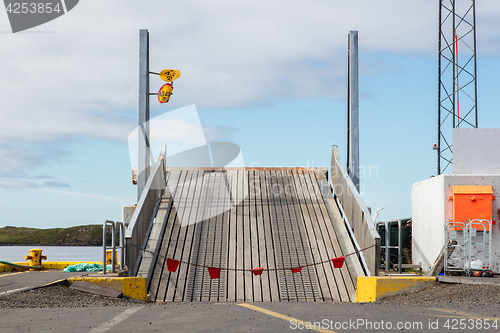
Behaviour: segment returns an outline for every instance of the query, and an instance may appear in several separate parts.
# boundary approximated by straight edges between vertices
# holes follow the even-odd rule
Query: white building
[[[491,203],[491,217],[493,221],[491,234],[492,238],[490,260],[490,269],[495,273],[500,273],[500,138],[500,129],[454,129],[453,136],[453,174],[443,174],[412,185],[412,248],[413,264],[422,264],[423,271],[427,272],[434,263],[445,243],[445,226],[447,222],[453,221],[454,211],[452,185],[487,185],[492,186],[494,198]],[[475,196],[470,195],[470,201],[475,200]]]

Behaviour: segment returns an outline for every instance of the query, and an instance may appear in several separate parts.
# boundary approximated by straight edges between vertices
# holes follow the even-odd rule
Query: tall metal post
[[[439,0],[439,37],[438,46],[439,50],[438,69],[438,111],[437,174],[445,172],[452,164],[453,153],[452,148],[452,128],[466,127],[473,128],[478,128],[477,102],[476,34],[475,21],[475,0]]]
[[[348,41],[348,113],[347,120],[348,118],[347,158],[347,170],[350,177],[357,190],[359,191],[360,184],[359,179],[359,88],[358,55],[358,31],[350,31]]]
[[[140,44],[139,67],[139,99],[138,122],[138,153],[137,198],[138,202],[140,198],[150,173],[150,144],[149,140],[150,136],[149,121],[150,116],[149,105],[149,32],[145,29],[140,29]]]

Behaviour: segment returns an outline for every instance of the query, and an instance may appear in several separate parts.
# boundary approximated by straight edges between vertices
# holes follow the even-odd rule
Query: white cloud
[[[117,198],[104,195],[97,194],[91,193],[87,193],[75,192],[58,190],[50,189],[37,189],[37,191],[49,193],[60,194],[66,196],[74,196],[79,197],[96,200],[97,201],[102,201],[115,202],[123,204],[126,204],[126,201],[122,198]]]
[[[438,5],[436,1],[366,0],[295,1],[287,0],[266,1],[192,0],[167,3],[163,1],[133,2],[83,0],[70,13],[30,31],[52,31],[56,33],[0,33],[0,74],[0,143],[25,142],[54,142],[77,136],[126,141],[128,133],[134,128],[138,91],[138,29],[147,27],[150,32],[151,71],[159,71],[166,68],[180,69],[183,75],[175,83],[174,95],[167,105],[159,105],[151,98],[152,108],[166,111],[194,103],[200,108],[221,108],[248,107],[267,102],[270,97],[298,98],[303,97],[344,97],[345,85],[347,32],[358,29],[361,56],[375,52],[437,56]],[[498,51],[500,3],[493,0],[478,2],[478,46],[485,45],[485,52]],[[151,76],[151,91],[157,91],[163,82],[157,76]],[[3,13],[0,17],[0,31],[10,30],[7,16]]]
[[[36,188],[39,186],[38,185],[34,183],[21,180],[11,179],[4,179],[0,178],[0,188],[3,189],[27,189]]]
[[[53,147],[49,147],[42,145],[36,145],[32,146],[24,145],[0,145],[0,175],[16,175],[23,174],[25,171],[34,167],[43,165],[49,162],[63,162],[67,160],[69,156],[67,152]]]
[[[64,188],[70,188],[72,187],[68,184],[63,182],[57,181],[49,181],[44,183],[43,186],[47,187]]]

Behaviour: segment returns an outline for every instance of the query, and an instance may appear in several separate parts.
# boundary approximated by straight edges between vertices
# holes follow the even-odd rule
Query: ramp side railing
[[[141,251],[150,230],[150,226],[156,215],[156,208],[161,200],[166,188],[166,147],[164,146],[151,172],[130,222],[125,235],[126,257],[126,261],[129,276],[133,276],[136,274],[138,265],[140,263]]]
[[[353,183],[341,161],[337,146],[333,145],[332,152],[330,179],[330,185],[336,198],[340,203],[344,216],[351,228],[353,232],[358,245],[362,249],[372,246],[372,247],[362,252],[368,267],[370,275],[377,276],[380,264],[380,250],[381,240],[369,211]]]
[[[125,250],[125,229],[129,223],[127,222],[105,220],[103,224],[103,274],[106,274],[107,250],[112,249],[111,262],[111,271],[112,273],[116,272],[116,250],[119,249],[120,251],[120,269],[124,269],[125,265]],[[112,229],[111,240],[111,247],[107,246],[106,237],[106,230],[108,225],[110,225]],[[116,236],[117,230],[119,235],[119,245],[116,245]]]

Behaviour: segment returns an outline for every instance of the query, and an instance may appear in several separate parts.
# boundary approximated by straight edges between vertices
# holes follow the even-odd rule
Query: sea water
[[[24,256],[29,254],[29,249],[37,248],[42,250],[42,254],[47,256],[47,261],[103,261],[103,247],[89,246],[40,246],[34,245],[32,246],[0,246],[0,261],[19,262],[25,262]]]

